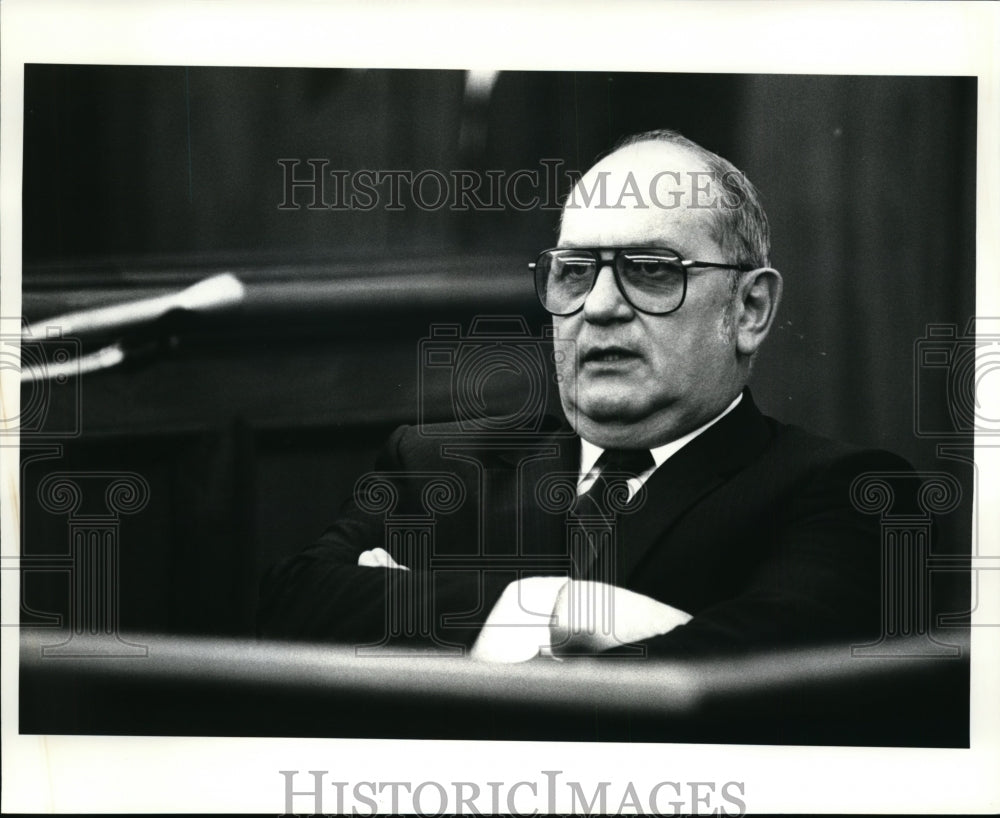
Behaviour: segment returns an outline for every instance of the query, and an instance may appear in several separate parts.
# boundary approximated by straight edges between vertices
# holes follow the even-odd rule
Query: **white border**
[[[490,7],[469,3],[321,2],[55,2],[7,0],[0,5],[2,234],[0,238],[0,313],[20,314],[23,64],[30,62],[133,64],[405,67],[861,74],[978,75],[978,315],[1000,316],[999,255],[1000,78],[997,65],[998,7],[994,3],[880,2],[493,3]],[[1000,807],[1000,720],[996,627],[974,631],[973,750],[946,750],[522,743],[150,738],[17,737],[17,630],[4,627],[2,649],[3,811],[282,812],[284,787],[278,769],[327,770],[338,780],[540,781],[540,770],[563,769],[565,779],[633,781],[647,789],[658,781],[745,781],[750,812],[996,812]],[[3,554],[17,554],[17,451],[4,448],[0,479]],[[1000,509],[980,504],[979,552],[994,554]],[[0,370],[2,418],[17,418],[17,373]],[[3,622],[16,621],[18,608],[16,572],[2,571]],[[996,468],[981,459],[980,497],[1000,497]],[[988,572],[979,579],[985,600],[1000,600],[1000,572]],[[574,48],[544,48],[545,42],[573,42]]]

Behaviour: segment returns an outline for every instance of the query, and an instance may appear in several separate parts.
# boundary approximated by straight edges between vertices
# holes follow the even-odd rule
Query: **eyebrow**
[[[654,249],[670,251],[682,259],[694,258],[689,254],[675,245],[668,245],[664,243],[653,244],[651,243],[630,243],[615,245],[602,245],[571,243],[559,243],[556,249],[602,250],[612,251],[622,249]]]

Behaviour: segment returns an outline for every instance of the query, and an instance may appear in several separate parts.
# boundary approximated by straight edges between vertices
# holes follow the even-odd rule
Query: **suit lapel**
[[[677,520],[683,514],[703,497],[721,484],[727,475],[737,471],[761,452],[770,437],[766,422],[746,389],[740,404],[728,415],[700,435],[660,466],[649,479],[636,499],[640,504],[636,512],[619,516],[618,540],[620,553],[618,582],[626,582],[652,547]]]
[[[730,475],[758,456],[771,437],[766,422],[754,403],[750,391],[746,388],[741,402],[732,412],[678,452],[655,471],[641,491],[641,503],[636,512],[620,515],[618,523],[619,558],[617,583],[625,583],[649,551],[675,522],[700,499],[717,487]],[[553,511],[539,500],[539,486],[561,474],[567,485],[574,486],[579,470],[579,439],[564,428],[531,444],[513,448],[503,447],[496,456],[515,479],[503,493],[515,500],[512,508],[504,501],[493,512],[504,514],[504,507],[519,517],[517,529],[520,533],[517,553],[526,557],[534,557],[547,564],[560,557],[566,558],[567,525],[566,514]]]

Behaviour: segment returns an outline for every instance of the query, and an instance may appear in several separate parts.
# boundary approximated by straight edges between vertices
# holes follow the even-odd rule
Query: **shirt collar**
[[[654,469],[658,467],[682,448],[736,408],[742,400],[742,391],[721,413],[698,428],[677,439],[650,450],[655,464]],[[580,474],[585,475],[591,472],[604,449],[581,438]]]

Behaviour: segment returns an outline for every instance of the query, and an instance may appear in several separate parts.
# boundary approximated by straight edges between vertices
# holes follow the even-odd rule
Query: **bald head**
[[[612,221],[617,217],[652,227],[660,219],[664,225],[680,211],[690,214],[704,213],[705,225],[715,243],[722,247],[729,263],[759,267],[769,266],[770,240],[769,226],[756,189],[733,164],[673,131],[659,130],[627,137],[610,153],[595,164],[572,190],[563,213],[563,226],[572,211],[592,209],[595,216]],[[572,238],[561,232],[561,243],[572,243]]]

